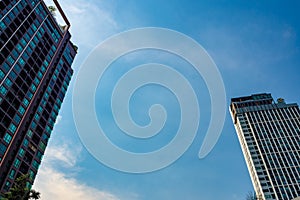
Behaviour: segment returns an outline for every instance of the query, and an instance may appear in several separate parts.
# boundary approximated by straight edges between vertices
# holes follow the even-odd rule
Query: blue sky
[[[205,48],[216,64],[223,78],[227,97],[227,108],[232,97],[268,92],[275,98],[283,97],[289,103],[300,102],[299,90],[300,80],[300,27],[298,10],[300,3],[296,1],[163,1],[154,0],[129,1],[64,0],[61,4],[71,23],[72,40],[80,49],[73,65],[74,75],[62,108],[34,186],[42,192],[42,199],[64,199],[113,200],[117,199],[124,200],[172,199],[237,200],[245,199],[248,192],[253,190],[251,182],[230,116],[227,111],[224,128],[218,142],[208,156],[200,160],[197,155],[210,119],[209,94],[202,78],[194,75],[192,71],[185,71],[187,78],[191,80],[197,94],[201,115],[199,130],[193,143],[181,158],[167,168],[147,174],[133,174],[120,172],[106,167],[91,156],[82,144],[77,133],[72,113],[72,94],[79,68],[92,50],[101,42],[113,35],[133,28],[150,27],[161,27],[176,30],[192,38]],[[162,103],[169,102],[166,107],[173,118],[167,123],[166,132],[176,129],[179,116],[175,98],[162,88],[145,87],[134,96],[137,102],[142,101],[143,103],[132,105],[132,115],[137,117],[137,123],[146,124],[149,119],[141,116],[148,109],[142,106],[158,102]],[[176,67],[185,65],[180,59],[155,51],[135,52],[113,63],[116,68],[123,66],[127,67],[155,60]],[[136,145],[124,137],[114,136],[119,132],[114,132],[109,136],[116,144],[133,151],[143,151],[156,149],[172,138],[172,134],[157,140]],[[104,81],[98,87],[96,102],[102,102],[108,97],[99,91],[107,88]],[[109,115],[104,104],[96,103],[97,117]],[[106,121],[104,125],[108,131],[116,127],[110,124],[109,117],[105,117]],[[150,95],[154,90],[162,96],[166,95],[166,99]],[[118,72],[111,71],[112,76]],[[107,77],[108,81],[120,75],[111,78]],[[141,92],[147,92],[144,97]]]

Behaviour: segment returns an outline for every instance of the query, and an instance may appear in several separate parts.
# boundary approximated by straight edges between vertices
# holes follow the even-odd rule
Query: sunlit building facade
[[[16,178],[23,174],[28,174],[29,178],[28,187],[32,185],[40,164],[66,92],[73,72],[71,65],[76,54],[76,47],[70,41],[71,36],[68,30],[70,25],[58,3],[54,1],[58,11],[66,23],[64,26],[60,26],[56,21],[53,15],[43,1],[39,0],[0,0],[0,26],[1,30],[0,35],[0,84],[0,193],[2,194],[8,191],[13,185]]]
[[[284,100],[279,98],[276,104],[270,94],[258,94],[249,96],[236,98],[231,99],[230,111],[239,140],[255,191],[258,199],[265,200],[290,200],[300,196],[300,112],[297,104],[286,104]]]

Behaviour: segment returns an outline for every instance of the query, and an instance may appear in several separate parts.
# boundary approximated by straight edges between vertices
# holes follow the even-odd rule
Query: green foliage
[[[0,199],[3,200],[28,200],[32,199],[36,200],[40,198],[40,194],[39,192],[32,189],[30,189],[26,186],[29,178],[29,177],[28,173],[27,175],[23,175],[16,179],[14,185],[9,191],[10,192],[5,193],[4,198]]]
[[[48,9],[53,16],[55,16],[56,8],[55,6],[48,6]]]

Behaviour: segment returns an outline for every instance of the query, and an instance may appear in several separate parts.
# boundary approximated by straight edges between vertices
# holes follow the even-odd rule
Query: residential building
[[[57,8],[57,12],[61,15],[66,24],[64,26],[60,26],[51,12],[42,0],[0,0],[0,26],[1,30],[0,35],[0,193],[5,193],[13,186],[14,180],[22,174],[29,174],[28,188],[32,185],[40,164],[66,92],[73,72],[71,65],[76,54],[77,49],[70,40],[71,36],[69,32],[70,24],[56,0],[54,2]]]
[[[300,113],[299,106],[295,103],[287,104],[281,97],[275,104],[271,94],[256,94],[254,95],[236,98],[231,98],[230,111],[238,137],[251,178],[257,197],[262,200],[290,200],[300,196]]]

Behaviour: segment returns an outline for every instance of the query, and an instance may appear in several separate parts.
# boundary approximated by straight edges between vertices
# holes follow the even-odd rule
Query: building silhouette
[[[58,11],[62,17],[66,24],[61,26],[57,23],[55,18],[43,1],[39,0],[0,0],[0,26],[1,30],[0,35],[0,84],[0,191],[2,194],[8,191],[13,185],[16,178],[23,174],[29,174],[28,188],[32,185],[42,159],[46,147],[71,78],[73,72],[71,65],[76,54],[77,47],[70,42],[69,23],[57,1],[54,1]]]
[[[258,199],[265,200],[290,200],[300,196],[300,111],[297,104],[286,104],[283,99],[278,99],[276,104],[270,94],[257,94],[249,96],[236,98],[231,98],[230,110],[233,121],[246,162],[256,194]]]

